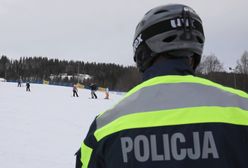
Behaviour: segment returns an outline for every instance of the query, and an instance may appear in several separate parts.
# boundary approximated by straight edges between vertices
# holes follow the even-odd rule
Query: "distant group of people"
[[[91,83],[91,86],[90,84],[89,88],[91,92],[91,97],[92,99],[96,99],[98,98],[96,94],[97,89],[98,91],[98,87],[95,83]],[[79,97],[78,92],[77,86],[75,83],[73,86],[73,97]],[[103,99],[109,99],[109,90],[107,87],[105,90],[105,98]],[[30,83],[28,82],[26,82],[26,91],[28,92],[32,91],[30,89]],[[19,78],[17,87],[22,87],[22,79],[20,79]]]
[[[98,87],[95,83],[91,83],[89,87],[89,88],[91,92],[90,91],[91,95],[90,94],[91,98],[92,99],[96,99],[98,98],[96,94],[97,89],[98,91]],[[73,85],[73,91],[72,89],[73,93],[73,97],[79,97],[78,94],[78,90],[76,84]],[[109,99],[109,90],[107,87],[105,90],[105,98],[103,99]]]
[[[28,92],[32,91],[30,89],[30,83],[28,82],[26,82],[26,91]],[[18,83],[17,87],[22,87],[22,81],[21,77],[18,81]]]

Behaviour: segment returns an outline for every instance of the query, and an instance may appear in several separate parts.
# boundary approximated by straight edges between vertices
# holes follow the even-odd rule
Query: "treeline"
[[[49,59],[45,57],[23,57],[18,60],[12,59],[11,60],[6,56],[0,56],[0,77],[4,78],[8,80],[17,80],[21,77],[23,81],[29,81],[46,80],[56,82],[65,82],[73,84],[79,82],[84,85],[88,85],[91,83],[95,83],[99,86],[103,87],[107,87],[111,90],[122,91],[127,91],[136,85],[141,82],[141,75],[138,71],[136,67],[130,66],[125,66],[107,63],[92,63],[80,61],[71,61],[55,59]],[[223,63],[221,63],[215,55],[203,56],[201,63],[198,67],[196,71],[196,75],[206,78],[226,86],[228,86],[242,90],[248,92],[248,52],[244,52],[244,53],[236,63],[236,66],[225,69]],[[80,82],[77,77],[78,74],[88,74],[93,78],[86,79]],[[51,75],[58,76],[62,74],[66,74],[73,77],[70,78],[51,78]]]
[[[49,59],[45,57],[22,57],[18,60],[14,59],[10,59],[6,56],[2,55],[0,59],[0,77],[4,78],[9,81],[15,81],[20,79],[20,78],[24,81],[34,82],[37,81],[46,80],[54,82],[64,82],[73,84],[78,82],[82,84],[87,86],[91,83],[95,83],[101,87],[107,87],[111,90],[126,91],[128,90],[140,82],[139,74],[136,68],[132,66],[125,66],[108,63],[92,63],[80,61],[73,61],[54,59]],[[83,81],[78,81],[78,74],[88,74],[93,78],[86,79]],[[62,74],[67,74],[67,76],[72,76],[71,78],[65,77],[59,77]],[[50,79],[51,75],[58,77],[55,78]]]
[[[243,91],[248,92],[248,53],[246,50],[236,62],[236,65],[233,67],[227,67],[227,69],[225,69],[223,63],[221,63],[215,55],[203,56],[201,63],[198,67],[196,71],[196,75],[199,76],[206,78],[221,84],[225,86],[236,88]]]

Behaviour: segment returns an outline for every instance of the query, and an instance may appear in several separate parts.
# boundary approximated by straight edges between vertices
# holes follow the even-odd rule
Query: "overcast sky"
[[[97,0],[29,0],[0,0],[0,55],[6,55],[10,58],[18,59],[23,56],[42,56],[50,58],[54,58],[70,60],[76,60],[92,62],[98,62],[115,63],[123,65],[134,65],[133,58],[132,42],[135,28],[137,24],[148,10],[154,7],[161,5],[175,3],[183,3],[190,6],[199,14],[202,19],[206,38],[204,50],[204,55],[215,54],[226,67],[231,66],[235,66],[237,61],[248,47],[248,18],[247,0],[154,0]]]

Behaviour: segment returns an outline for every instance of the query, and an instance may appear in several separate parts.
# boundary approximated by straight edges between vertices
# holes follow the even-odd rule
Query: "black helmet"
[[[179,57],[194,56],[194,64],[193,69],[195,69],[199,63],[201,58],[202,53],[205,39],[201,20],[194,10],[187,6],[179,4],[174,4],[172,5],[167,5],[161,6],[154,8],[147,12],[141,21],[136,28],[133,44],[134,54],[134,59],[140,71],[142,72],[150,66],[158,54],[165,53],[171,57]]]

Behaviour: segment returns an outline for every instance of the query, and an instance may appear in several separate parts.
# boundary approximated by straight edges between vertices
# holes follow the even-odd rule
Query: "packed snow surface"
[[[118,102],[123,96],[121,94],[110,92],[110,99],[108,100],[104,99],[104,92],[96,92],[99,98],[97,99],[90,99],[90,91],[85,89],[79,89],[78,93],[80,97],[72,97],[72,88],[68,87],[57,86],[36,84],[31,84],[31,92],[27,92],[26,93],[24,83],[22,87],[17,87],[17,83],[0,82],[0,164],[0,168],[73,168],[75,163],[74,153],[79,149],[81,143],[88,131],[90,125],[96,115],[110,108]]]

